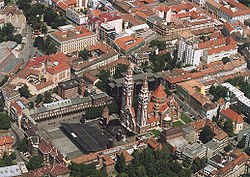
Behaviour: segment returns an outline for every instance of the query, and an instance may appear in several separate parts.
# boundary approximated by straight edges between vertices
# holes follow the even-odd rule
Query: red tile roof
[[[156,98],[161,98],[159,99],[163,98],[167,98],[165,97],[167,96],[162,86],[160,84],[157,89],[154,91],[153,96]]]
[[[134,38],[130,36],[124,36],[126,37],[119,38],[115,40],[115,42],[119,47],[125,51],[126,51],[144,42],[144,39],[142,37]],[[125,43],[129,41],[134,41],[130,44],[127,44]]]
[[[222,114],[229,118],[233,121],[237,123],[243,123],[244,121],[242,117],[243,116],[241,116],[231,109],[229,108],[225,109],[222,109],[221,112]]]
[[[45,166],[39,169],[33,171],[27,175],[28,174],[24,174],[23,177],[40,177],[45,176],[49,174],[52,176],[59,176],[69,174],[71,171],[64,165],[60,164],[57,164],[53,165]]]
[[[20,115],[22,115],[22,109],[18,103],[16,102],[12,103],[9,105],[15,109],[17,114]]]
[[[13,143],[12,138],[11,136],[3,136],[5,137],[0,137],[0,146],[2,146],[6,144],[12,144]]]

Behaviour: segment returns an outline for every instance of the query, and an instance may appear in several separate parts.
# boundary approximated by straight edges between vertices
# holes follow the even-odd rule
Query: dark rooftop
[[[101,132],[98,128],[89,126],[90,125],[76,123],[72,124],[68,124],[62,123],[61,126],[66,132],[69,137],[72,140],[70,141],[75,141],[80,148],[86,153],[88,153],[100,151],[106,149],[109,142],[109,137],[108,137]]]
[[[78,81],[76,79],[72,79],[64,82],[62,82],[57,85],[62,88],[64,90],[70,89],[78,86]]]

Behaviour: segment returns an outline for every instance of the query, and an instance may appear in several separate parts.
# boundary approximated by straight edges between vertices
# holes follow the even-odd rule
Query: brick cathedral
[[[136,134],[140,134],[144,133],[148,131],[148,129],[159,127],[164,128],[171,128],[174,121],[178,120],[180,116],[180,108],[178,104],[173,97],[168,97],[161,85],[151,94],[148,88],[148,82],[147,77],[145,77],[139,94],[137,110],[134,109],[133,104],[133,92],[134,88],[133,75],[133,71],[132,67],[129,67],[123,84],[122,102],[121,111],[121,119],[122,125],[128,129]]]

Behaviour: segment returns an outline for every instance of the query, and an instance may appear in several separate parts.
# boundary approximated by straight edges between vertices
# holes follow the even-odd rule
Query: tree
[[[28,145],[26,140],[25,139],[21,139],[18,144],[18,150],[22,152],[27,152],[28,150]]]
[[[126,164],[125,163],[125,157],[123,153],[120,154],[122,155],[118,155],[118,156],[115,167],[118,172],[120,173],[124,172]]]
[[[104,92],[106,92],[106,86],[105,82],[101,81],[98,81],[95,85],[95,86]]]
[[[82,50],[79,52],[79,57],[83,59],[84,61],[88,60],[91,55],[89,51],[86,49]]]
[[[105,83],[107,83],[107,81],[110,76],[110,71],[108,70],[103,70],[97,75],[99,79],[103,81]]]
[[[198,171],[206,166],[206,163],[207,159],[205,158],[200,159],[199,157],[197,158],[193,161],[193,163],[191,167],[192,172],[194,173]]]
[[[13,162],[11,157],[5,152],[4,151],[3,160],[5,164],[5,166],[8,166],[13,165]]]
[[[41,26],[41,31],[43,34],[47,34],[48,29],[46,25],[44,24],[42,25]]]
[[[4,110],[4,108],[5,104],[3,99],[0,99],[0,112],[3,112]]]
[[[7,130],[11,127],[11,118],[8,114],[1,112],[0,115],[0,130],[4,130],[2,129]]]
[[[39,94],[38,94],[35,101],[37,105],[43,101],[43,95]]]
[[[221,86],[217,86],[216,88],[213,84],[210,88],[209,93],[213,95],[214,97],[215,98],[212,100],[217,101],[222,97],[223,98],[225,98],[227,95],[228,90],[229,92],[228,88]]]
[[[230,152],[228,151],[232,150],[232,145],[230,144],[228,145],[223,149],[227,152]]]
[[[30,101],[28,104],[28,108],[31,109],[35,108],[34,107],[34,102]]]
[[[115,73],[113,77],[116,78],[114,79],[121,78],[122,77],[122,73],[125,73],[127,71],[128,67],[127,65],[120,64],[119,63],[116,67]]]
[[[212,140],[212,139],[214,135],[213,131],[212,131],[210,126],[206,125],[207,126],[204,126],[200,134],[199,140],[200,139],[201,140],[203,144],[205,144],[209,141]]]
[[[16,159],[16,155],[15,152],[12,152],[10,156],[12,160],[15,160]]]
[[[231,119],[227,119],[224,123],[223,129],[230,137],[234,136],[234,132],[233,129],[234,131],[233,124],[233,123]]]
[[[230,60],[228,57],[224,57],[222,58],[223,64],[225,64],[231,61]]]
[[[189,166],[191,165],[189,160],[188,159],[184,159],[182,163],[183,166],[187,168],[191,167]]]
[[[51,93],[48,91],[47,90],[44,94],[44,103],[51,103],[52,102]]]
[[[14,36],[14,41],[18,43],[16,44],[20,44],[22,42],[22,38],[21,34],[18,34]]]
[[[246,136],[242,137],[242,138],[237,145],[237,146],[239,149],[243,149],[245,146],[245,144]]]
[[[107,177],[108,175],[105,170],[97,170],[94,164],[86,165],[88,164],[80,163],[82,164],[70,163],[72,164],[68,167],[71,171],[71,172],[70,176],[79,177]]]
[[[26,84],[24,86],[18,89],[19,92],[21,97],[29,98],[31,95],[29,90]]]
[[[18,0],[16,4],[18,5],[19,9],[26,10],[30,8],[32,0]]]
[[[118,113],[118,107],[115,101],[112,101],[108,106],[109,112],[110,114],[117,113]]]
[[[8,76],[4,76],[4,78],[0,83],[0,87],[1,87],[8,81],[9,77]]]
[[[45,45],[44,50],[47,56],[48,55],[53,54],[57,52],[57,50],[54,44],[48,36],[45,41]]]
[[[39,50],[43,50],[44,46],[44,42],[43,38],[39,36],[40,37],[36,37],[34,42],[33,45],[33,46],[38,48]]]
[[[103,112],[103,108],[101,107],[95,108],[97,107],[93,107],[87,110],[86,111],[86,118],[88,119],[97,118],[95,117],[100,117],[101,116]]]
[[[245,149],[244,151],[249,157],[250,153],[250,148],[249,147]]]
[[[38,168],[42,167],[43,160],[41,160],[43,159],[37,156],[34,156],[30,158],[28,163],[26,164],[28,165],[26,165],[29,170],[34,170]]]

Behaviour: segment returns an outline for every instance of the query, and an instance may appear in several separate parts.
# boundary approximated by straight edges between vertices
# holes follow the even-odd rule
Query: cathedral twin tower
[[[138,102],[136,113],[133,106],[133,95],[134,87],[133,74],[133,70],[131,66],[127,69],[127,72],[125,79],[123,83],[122,97],[121,118],[122,125],[126,127],[130,131],[134,132],[136,134],[141,134],[147,132],[148,129],[153,128],[159,126],[163,127],[162,123],[164,122],[164,125],[168,127],[171,126],[174,117],[173,112],[173,108],[176,109],[172,103],[174,103],[177,107],[178,105],[172,97],[167,99],[166,94],[161,84],[152,95],[150,95],[147,77],[145,76],[139,95]],[[176,115],[180,111],[175,110]],[[171,111],[172,113],[168,112]]]

